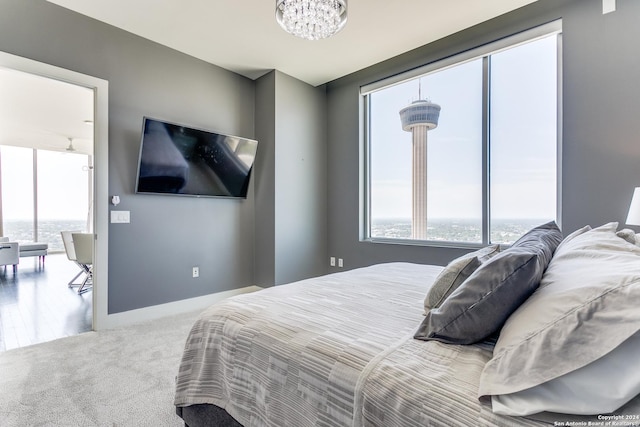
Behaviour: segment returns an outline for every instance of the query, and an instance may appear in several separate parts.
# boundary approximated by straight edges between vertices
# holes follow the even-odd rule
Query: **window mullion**
[[[371,121],[370,117],[371,101],[370,96],[366,95],[363,99],[364,105],[364,127],[365,131],[364,140],[364,151],[362,154],[364,158],[362,164],[363,175],[360,179],[364,181],[361,189],[364,191],[364,204],[363,209],[365,213],[364,217],[364,221],[361,228],[363,237],[367,239],[372,238],[371,215],[371,169],[370,165],[371,159]]]
[[[490,56],[483,57],[482,90],[482,213],[482,241],[484,245],[490,244]]]
[[[39,223],[38,214],[38,168],[37,149],[34,148],[32,152],[33,160],[32,164],[33,172],[32,170],[33,176],[33,241],[36,242],[38,241],[38,221]]]

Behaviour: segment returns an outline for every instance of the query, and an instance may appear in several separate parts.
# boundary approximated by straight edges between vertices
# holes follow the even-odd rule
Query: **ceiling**
[[[91,89],[23,72],[0,67],[0,145],[17,146],[67,152],[72,144],[74,153],[93,154],[93,113],[94,97]]]
[[[328,82],[528,4],[537,0],[349,0],[348,5],[348,22],[343,30],[331,38],[317,41],[307,41],[285,33],[275,21],[275,0],[76,0],[47,0],[54,3],[253,79],[275,69],[315,86]]]

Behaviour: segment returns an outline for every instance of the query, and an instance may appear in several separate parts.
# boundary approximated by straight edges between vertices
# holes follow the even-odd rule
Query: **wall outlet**
[[[343,260],[344,259],[340,258],[338,260],[338,267],[342,268],[344,265]]]
[[[198,278],[199,276],[199,267],[193,267],[192,272],[192,277],[194,278]]]
[[[335,267],[336,265],[336,258],[334,257],[330,257],[330,266]]]

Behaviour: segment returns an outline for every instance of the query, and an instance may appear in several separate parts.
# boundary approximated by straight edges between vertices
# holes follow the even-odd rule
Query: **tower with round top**
[[[403,130],[412,132],[412,145],[413,149],[412,164],[412,239],[426,240],[427,235],[427,132],[437,127],[441,108],[440,105],[424,100],[419,99],[401,110],[400,115]]]

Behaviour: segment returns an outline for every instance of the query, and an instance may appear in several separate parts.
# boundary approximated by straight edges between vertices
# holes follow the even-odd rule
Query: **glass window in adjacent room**
[[[63,252],[64,248],[59,231],[69,230],[86,232],[91,230],[92,216],[92,192],[93,188],[91,158],[87,154],[42,150],[26,147],[0,146],[0,220],[2,224],[2,233],[13,241],[21,243],[37,242],[45,242],[49,244],[49,252]]]
[[[1,205],[2,209],[1,213],[3,226],[3,234],[11,240],[21,243],[34,242],[35,232],[34,193],[34,183],[33,150],[26,147],[0,146],[1,193],[2,201]]]
[[[37,150],[38,162],[37,186],[38,192],[38,232],[37,241],[48,242],[51,251],[65,251],[60,232],[67,230],[83,232],[90,232],[92,220],[91,200],[92,184],[92,172],[89,155],[75,152],[60,152],[44,150]]]

